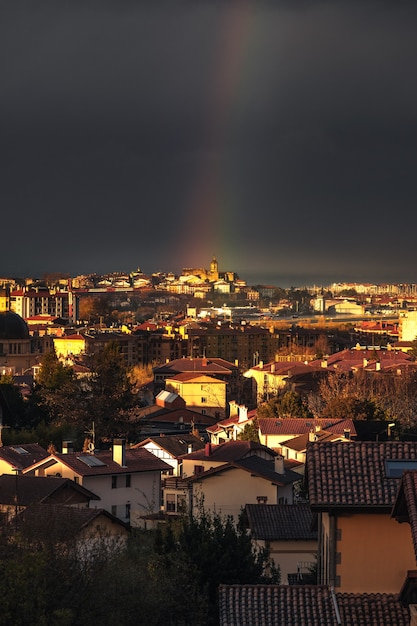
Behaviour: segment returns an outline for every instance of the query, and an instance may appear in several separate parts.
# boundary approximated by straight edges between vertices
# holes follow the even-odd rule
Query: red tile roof
[[[356,431],[354,423],[351,419],[340,419],[324,418],[320,419],[306,418],[258,418],[258,425],[262,435],[299,435],[306,434],[317,428],[321,430],[325,430],[337,434],[344,434],[344,430],[350,430],[350,436],[356,436]]]
[[[30,443],[28,444],[24,444],[12,446],[4,446],[0,447],[0,459],[10,464],[10,466],[23,470],[48,457],[49,457],[49,453],[37,443]]]
[[[386,461],[392,459],[417,460],[417,442],[401,441],[368,442],[319,442],[309,443],[307,447],[306,472],[310,505],[316,510],[326,510],[330,507],[353,508],[381,508],[390,510],[394,503],[400,482],[399,478],[389,478],[387,474]]]
[[[317,530],[312,530],[313,514],[308,504],[246,504],[245,508],[248,519],[248,524],[253,538],[263,540],[279,540],[283,541],[290,540],[317,540]]]
[[[187,459],[200,460],[205,460],[209,459],[213,461],[226,463],[227,462],[240,459],[249,454],[253,454],[257,451],[268,454],[272,459],[275,454],[271,449],[259,443],[251,441],[231,441],[220,444],[206,444],[204,448],[202,449],[183,456]]]
[[[320,585],[221,585],[219,589],[219,622],[220,626],[344,626],[410,626],[409,610],[401,605],[395,594],[361,594],[333,593],[329,587]]]
[[[56,459],[69,467],[76,473],[82,476],[90,476],[114,474],[121,474],[154,471],[166,471],[171,469],[171,466],[160,459],[144,448],[139,448],[135,449],[126,449],[125,454],[126,466],[123,467],[112,459],[112,450],[96,452],[93,456],[87,453],[70,453],[64,454],[58,453],[51,455],[51,459]],[[90,466],[81,459],[85,458],[88,459],[91,457],[97,459],[104,464]]]

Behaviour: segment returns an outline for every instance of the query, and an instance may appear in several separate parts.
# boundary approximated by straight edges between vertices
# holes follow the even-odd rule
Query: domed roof
[[[0,312],[0,339],[13,339],[20,340],[29,338],[28,326],[22,317],[15,313],[10,311]]]

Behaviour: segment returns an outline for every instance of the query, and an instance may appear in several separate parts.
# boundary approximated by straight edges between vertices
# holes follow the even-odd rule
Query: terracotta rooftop
[[[205,460],[209,459],[216,462],[227,462],[243,458],[243,457],[257,452],[266,453],[272,457],[276,454],[268,447],[256,442],[250,441],[236,441],[232,440],[221,444],[206,444],[203,449],[191,453],[185,456],[187,459],[200,460]]]
[[[409,626],[410,620],[408,608],[404,608],[394,594],[350,594],[333,593],[329,587],[318,585],[220,585],[219,590],[219,626],[228,626],[339,626]]]
[[[227,375],[231,373],[232,370],[236,369],[235,365],[220,358],[184,358],[180,359],[177,359],[158,367],[154,368],[154,371],[163,374],[171,375],[176,373],[189,372],[196,374],[200,374],[207,373]]]
[[[18,503],[22,506],[28,506],[34,503],[38,503],[46,501],[52,498],[56,499],[60,499],[63,504],[67,503],[70,504],[75,501],[101,500],[98,496],[82,486],[67,478],[53,477],[43,477],[31,475],[22,475],[17,477],[13,475],[4,474],[0,476],[0,504],[15,504],[16,492],[18,495]]]
[[[310,442],[307,447],[306,472],[310,505],[317,510],[326,510],[330,507],[351,508],[381,508],[391,510],[399,488],[401,471],[417,464],[417,442],[401,441],[371,442]],[[400,461],[404,461],[402,467],[398,467]]]
[[[312,530],[313,514],[308,504],[282,504],[278,505],[272,504],[246,504],[245,508],[248,519],[248,524],[252,534],[253,538],[261,540],[277,540],[281,541],[292,540],[317,540],[317,530]]]
[[[10,446],[4,446],[0,447],[0,459],[10,464],[10,466],[23,470],[48,457],[49,453],[37,443],[28,443],[30,444],[25,444]]]
[[[94,455],[79,452],[62,454],[63,453],[57,453],[50,455],[51,461],[56,460],[65,464],[77,474],[81,476],[92,476],[114,474],[121,474],[154,471],[167,471],[172,467],[160,459],[144,448],[126,449],[125,454],[125,458],[126,466],[122,466],[113,460],[112,450],[96,452]]]
[[[20,513],[18,517],[18,523],[25,526],[26,530],[36,541],[49,540],[51,537],[56,540],[65,541],[77,534],[83,529],[102,516],[106,517],[114,524],[121,527],[126,533],[128,530],[128,525],[105,510],[96,508],[92,509],[88,508],[82,508],[53,504],[34,504]]]
[[[258,418],[258,424],[260,432],[264,435],[300,435],[308,433],[315,429],[324,430],[337,434],[344,434],[344,430],[349,430],[352,437],[357,435],[354,423],[351,419],[343,419],[325,418],[321,419],[307,418]]]
[[[224,472],[230,471],[232,469],[241,469],[253,476],[257,476],[269,481],[274,484],[282,486],[300,481],[302,477],[299,473],[285,467],[283,473],[278,473],[275,469],[275,465],[273,460],[267,460],[256,455],[253,455],[248,457],[239,459],[221,464],[206,471],[191,475],[186,479],[190,482],[198,481],[213,475],[218,475]]]
[[[145,446],[148,443],[152,442],[167,452],[172,456],[176,458],[187,453],[188,447],[192,445],[192,449],[196,450],[204,448],[204,443],[197,437],[191,434],[185,434],[183,435],[171,435],[150,437],[139,443],[131,447],[133,449]]]

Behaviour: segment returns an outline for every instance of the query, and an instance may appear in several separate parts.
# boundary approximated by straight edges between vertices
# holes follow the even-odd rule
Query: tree
[[[291,391],[287,391],[279,395],[260,405],[257,410],[257,414],[258,418],[297,417],[303,418],[311,416],[311,413],[306,403],[297,392]]]
[[[210,608],[208,624],[215,624],[218,613],[217,591],[220,584],[278,584],[280,580],[280,571],[269,558],[269,551],[265,548],[256,550],[246,526],[243,514],[236,526],[232,518],[206,513],[202,507],[198,517],[183,517],[175,524],[169,524],[165,530],[160,529],[156,537],[155,548],[168,564],[180,557],[186,561],[201,593],[205,595]]]
[[[58,358],[54,350],[44,355],[39,373],[36,379],[30,402],[32,421],[32,426],[44,421],[58,425],[68,422],[79,422],[83,407],[82,389],[72,367],[64,365]]]
[[[243,430],[237,437],[238,440],[260,442],[259,435],[259,431],[258,422],[255,417],[251,422],[245,425]]]
[[[133,385],[128,369],[125,365],[118,343],[112,342],[105,347],[103,351],[89,357],[88,362],[91,374],[87,384],[87,395],[88,413],[91,420],[95,422],[97,432],[101,437],[110,438],[114,436],[127,435],[129,428],[129,410],[134,406],[138,399],[133,390]]]

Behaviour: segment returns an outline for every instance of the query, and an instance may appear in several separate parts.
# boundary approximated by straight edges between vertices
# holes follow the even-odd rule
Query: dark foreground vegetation
[[[270,567],[267,551],[255,551],[241,519],[237,527],[230,520],[203,514],[199,520],[191,520],[187,516],[152,530],[132,530],[127,544],[109,553],[104,537],[87,558],[81,558],[75,544],[57,542],[52,531],[47,538],[33,540],[33,534],[19,530],[12,519],[11,526],[4,525],[0,539],[1,546],[0,573],[2,584],[2,607],[0,613],[0,624],[18,626],[93,626],[135,625],[160,626],[214,625],[218,623],[217,589],[220,583],[279,583],[279,570]]]

